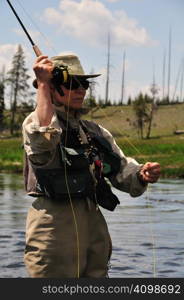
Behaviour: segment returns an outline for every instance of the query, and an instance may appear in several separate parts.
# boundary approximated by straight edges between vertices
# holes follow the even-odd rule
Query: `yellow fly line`
[[[152,217],[153,217],[151,214],[151,209],[149,205],[145,206],[147,207],[149,218],[150,227],[151,243],[153,245],[152,249],[153,257],[153,277],[156,278],[156,242],[153,229],[153,224]],[[113,121],[108,117],[104,110],[99,106],[98,106],[100,110],[103,114],[105,118],[106,119],[107,119],[109,123],[113,125],[113,127],[119,132],[122,136],[123,134],[122,130],[117,127]],[[141,154],[140,150],[132,143],[128,137],[124,136],[125,139],[130,146],[132,146],[135,151],[139,154]],[[151,191],[150,185],[148,185],[148,188],[146,192],[146,199],[148,203],[150,198],[149,196]],[[145,160],[144,162],[146,162]]]

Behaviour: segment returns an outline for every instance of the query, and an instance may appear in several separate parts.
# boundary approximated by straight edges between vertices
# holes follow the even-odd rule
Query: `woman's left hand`
[[[161,173],[160,164],[156,162],[148,162],[144,164],[139,173],[139,175],[142,181],[146,183],[156,183],[159,178]]]

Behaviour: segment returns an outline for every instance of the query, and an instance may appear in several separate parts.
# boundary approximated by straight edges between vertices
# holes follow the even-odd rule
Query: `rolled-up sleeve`
[[[111,176],[109,179],[114,187],[122,191],[129,193],[132,197],[136,197],[139,196],[144,193],[147,187],[147,185],[140,182],[139,177],[138,179],[137,173],[140,169],[142,166],[142,164],[140,164],[134,159],[130,157],[126,157],[121,149],[119,148],[110,132],[101,126],[100,126],[102,133],[103,137],[110,143],[113,150],[121,159],[121,164],[120,171],[115,176]]]
[[[59,123],[56,114],[54,114],[50,123],[48,126],[40,126],[36,111],[34,111],[25,119],[22,126],[23,136],[23,140],[24,148],[26,152],[32,163],[40,165],[45,164],[51,159],[55,152],[57,144],[59,143],[62,130],[59,125]]]

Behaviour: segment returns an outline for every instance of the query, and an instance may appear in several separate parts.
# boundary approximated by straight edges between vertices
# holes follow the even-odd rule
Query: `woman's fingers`
[[[48,58],[48,56],[44,55],[42,55],[38,57],[37,56],[36,63],[38,63],[44,59]]]
[[[35,65],[34,63],[33,69],[37,78],[38,81],[43,82],[49,82],[52,77],[52,73],[54,66],[53,67],[53,62],[50,60],[49,60],[48,56],[44,55],[40,55],[35,61]]]
[[[143,180],[146,182],[148,182],[153,183],[157,181],[159,177],[161,172],[160,168],[160,164],[156,162],[147,162],[143,167],[140,172],[141,175]]]

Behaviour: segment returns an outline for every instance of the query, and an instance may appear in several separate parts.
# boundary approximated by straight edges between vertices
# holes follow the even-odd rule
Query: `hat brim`
[[[99,76],[102,74],[94,74],[80,75],[76,75],[68,74],[72,77],[78,77],[87,79],[90,78],[94,78]],[[34,79],[32,85],[33,83],[33,87],[37,89],[38,87],[37,83],[37,79]]]
[[[90,78],[94,78],[99,76],[102,74],[92,74],[78,75],[68,74],[73,77],[87,78],[85,79]]]

